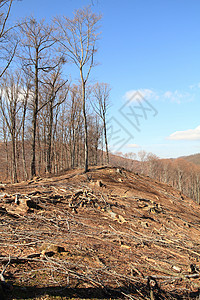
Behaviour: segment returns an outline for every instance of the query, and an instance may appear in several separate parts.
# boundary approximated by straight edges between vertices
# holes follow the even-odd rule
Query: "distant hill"
[[[200,153],[196,153],[198,154],[188,155],[190,156],[186,156],[180,157],[183,159],[187,160],[189,162],[193,163],[197,165],[200,165]]]

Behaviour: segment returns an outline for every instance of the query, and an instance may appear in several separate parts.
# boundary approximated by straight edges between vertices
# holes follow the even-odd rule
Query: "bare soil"
[[[1,280],[0,299],[155,299],[199,299],[200,291],[199,271],[200,267],[200,207],[196,203],[168,185],[156,182],[147,177],[121,169],[106,167],[94,167],[86,174],[81,170],[71,170],[60,176],[45,178],[35,178],[31,181],[4,185],[0,185],[0,266]]]

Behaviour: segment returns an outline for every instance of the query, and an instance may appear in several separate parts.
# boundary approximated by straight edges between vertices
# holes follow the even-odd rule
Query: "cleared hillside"
[[[200,241],[200,207],[190,199],[171,187],[125,170],[107,167],[95,167],[85,174],[80,170],[71,170],[60,176],[49,178],[36,178],[31,181],[11,185],[1,186],[0,215],[1,233],[0,237],[1,267],[5,281],[1,283],[5,299],[88,299],[185,299],[194,298],[199,295]]]

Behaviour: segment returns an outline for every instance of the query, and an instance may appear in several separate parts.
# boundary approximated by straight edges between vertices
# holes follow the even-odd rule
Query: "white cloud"
[[[164,97],[168,99],[170,99],[172,97],[173,93],[170,91],[168,91],[164,93]]]
[[[199,89],[200,87],[200,82],[198,83],[196,83],[189,86],[190,89],[194,90],[195,89]]]
[[[160,96],[163,97],[165,99],[172,101],[170,102],[175,102],[180,104],[181,103],[186,101],[189,102],[192,100],[193,100],[194,94],[186,92],[181,92],[177,90],[173,91],[169,91],[165,92]]]
[[[141,93],[144,98],[152,99],[153,98],[158,96],[156,94],[153,90],[149,89],[142,89],[138,91]]]
[[[124,99],[125,98],[127,100],[138,101],[138,99],[143,100],[141,99],[146,99],[148,100],[153,99],[157,99],[158,96],[153,90],[149,89],[140,89],[138,90],[131,90],[125,93]]]
[[[26,96],[26,92],[24,88],[19,86],[17,92],[16,88],[14,92],[11,87],[7,86],[6,88],[2,87],[1,91],[0,89],[0,94],[4,101],[8,103],[9,102],[13,100],[13,92],[16,99],[17,103],[23,102],[24,101]],[[34,95],[32,91],[29,91],[28,102],[29,103],[31,103],[32,99],[33,99]]]
[[[136,101],[144,99],[149,100],[147,101],[153,100],[168,101],[180,104],[180,103],[185,102],[189,102],[193,101],[194,97],[195,97],[195,93],[190,90],[190,92],[182,91],[174,90],[176,91],[169,91],[171,90],[163,91],[156,91],[152,89],[141,89],[137,90],[131,90],[126,92],[124,97],[126,101],[127,100]]]
[[[128,143],[127,148],[140,148],[140,146],[136,144],[129,144]]]
[[[196,140],[200,140],[200,126],[199,126],[194,129],[190,129],[183,131],[177,131],[173,133],[168,137],[167,138],[167,139],[172,140],[188,140],[192,141]]]

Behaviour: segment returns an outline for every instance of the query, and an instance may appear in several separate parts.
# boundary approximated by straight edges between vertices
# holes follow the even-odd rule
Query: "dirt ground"
[[[200,291],[199,271],[200,267],[200,207],[196,203],[168,185],[156,182],[147,177],[121,169],[108,167],[94,167],[86,174],[81,170],[71,170],[60,176],[45,178],[36,177],[31,181],[14,184],[0,185],[0,278],[1,282],[0,299],[155,299],[199,299]]]

